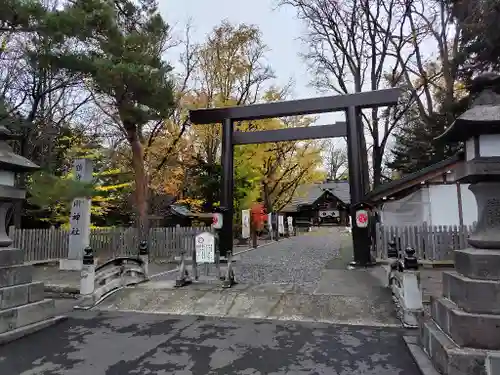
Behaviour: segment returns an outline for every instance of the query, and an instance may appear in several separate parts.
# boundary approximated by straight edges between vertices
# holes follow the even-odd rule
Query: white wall
[[[476,199],[473,194],[468,188],[470,184],[461,184],[462,205],[463,217],[464,225],[472,225],[476,221],[478,216]]]
[[[428,220],[429,207],[429,203],[427,189],[426,187],[422,187],[421,189],[397,201],[389,201],[385,203],[380,211],[380,215],[381,223],[387,226],[396,226],[421,225],[424,221]]]
[[[455,184],[450,184],[448,185],[433,185],[429,186],[430,209],[430,220],[427,222],[431,225],[460,225],[459,218],[459,208],[458,203],[457,188]],[[468,188],[468,184],[461,184],[460,188],[462,196],[462,208],[464,223],[464,225],[470,225],[477,220],[477,210],[475,198]]]

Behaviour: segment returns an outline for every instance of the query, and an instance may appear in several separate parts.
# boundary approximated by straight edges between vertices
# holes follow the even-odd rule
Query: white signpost
[[[289,216],[287,217],[288,231],[291,236],[293,232],[293,217]]]
[[[285,234],[284,217],[283,215],[278,215],[278,232],[280,235],[284,235]]]
[[[90,240],[91,210],[91,199],[84,197],[74,199],[71,206],[70,221],[70,228],[68,250],[68,255],[67,259],[60,259],[60,270],[81,270],[83,265],[83,251],[85,247],[89,246]],[[74,169],[75,179],[84,182],[91,182],[93,178],[93,164],[91,159],[77,159],[74,163]]]
[[[358,228],[366,228],[368,225],[368,212],[365,210],[360,210],[356,211],[356,224]]]
[[[242,210],[242,228],[241,237],[244,239],[246,239],[250,237],[250,210]]]
[[[211,264],[215,263],[215,236],[211,233],[207,232],[203,232],[196,236],[195,241],[196,263],[201,264],[205,263]]]

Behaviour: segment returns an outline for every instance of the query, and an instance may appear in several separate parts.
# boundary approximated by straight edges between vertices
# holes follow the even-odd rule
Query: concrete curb
[[[0,334],[0,346],[11,342],[32,334],[51,326],[61,322],[67,320],[67,316],[61,315],[62,316],[57,316],[38,322],[33,323],[25,326],[20,327],[11,331]]]
[[[411,355],[420,371],[422,375],[440,375],[434,367],[430,359],[423,350],[418,344],[417,337],[413,336],[404,336],[403,339]]]

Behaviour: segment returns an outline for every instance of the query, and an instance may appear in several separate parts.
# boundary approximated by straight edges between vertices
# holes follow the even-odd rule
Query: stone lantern
[[[25,158],[14,153],[6,141],[13,139],[14,135],[5,127],[0,126],[0,345],[7,342],[33,332],[59,321],[62,317],[55,317],[55,305],[53,300],[44,298],[44,283],[32,281],[33,266],[24,264],[24,250],[11,247],[13,242],[6,233],[6,216],[14,201],[24,199],[26,194],[25,190],[15,187],[15,181],[16,173],[34,171],[40,167]]]
[[[468,240],[469,248],[455,251],[455,271],[443,273],[443,297],[431,299],[431,320],[424,321],[421,328],[421,344],[437,370],[445,375],[464,375],[468,374],[487,375],[500,374],[500,76],[488,73],[475,79],[470,87],[471,101],[469,109],[464,113],[438,138],[446,142],[462,141],[465,145],[466,161],[455,170],[458,181],[470,184],[469,188],[476,198],[478,213],[477,225]]]

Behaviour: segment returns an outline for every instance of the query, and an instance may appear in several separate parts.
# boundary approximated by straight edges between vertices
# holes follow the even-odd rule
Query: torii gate
[[[190,110],[190,121],[194,124],[209,124],[222,123],[222,163],[221,210],[223,214],[223,226],[220,237],[220,246],[221,254],[232,254],[233,246],[233,174],[234,146],[237,145],[322,138],[347,137],[348,149],[348,164],[351,202],[350,211],[353,241],[354,259],[353,266],[366,266],[371,263],[370,242],[368,228],[361,228],[356,225],[356,211],[363,203],[363,198],[369,186],[364,176],[366,172],[367,165],[363,165],[361,151],[362,134],[363,130],[361,112],[362,108],[369,108],[393,105],[397,103],[402,91],[398,89],[385,89],[381,90],[342,95],[240,106]],[[254,120],[290,116],[316,114],[343,111],[346,115],[347,123],[338,123],[331,125],[302,127],[264,131],[248,132],[234,131],[234,121]]]

